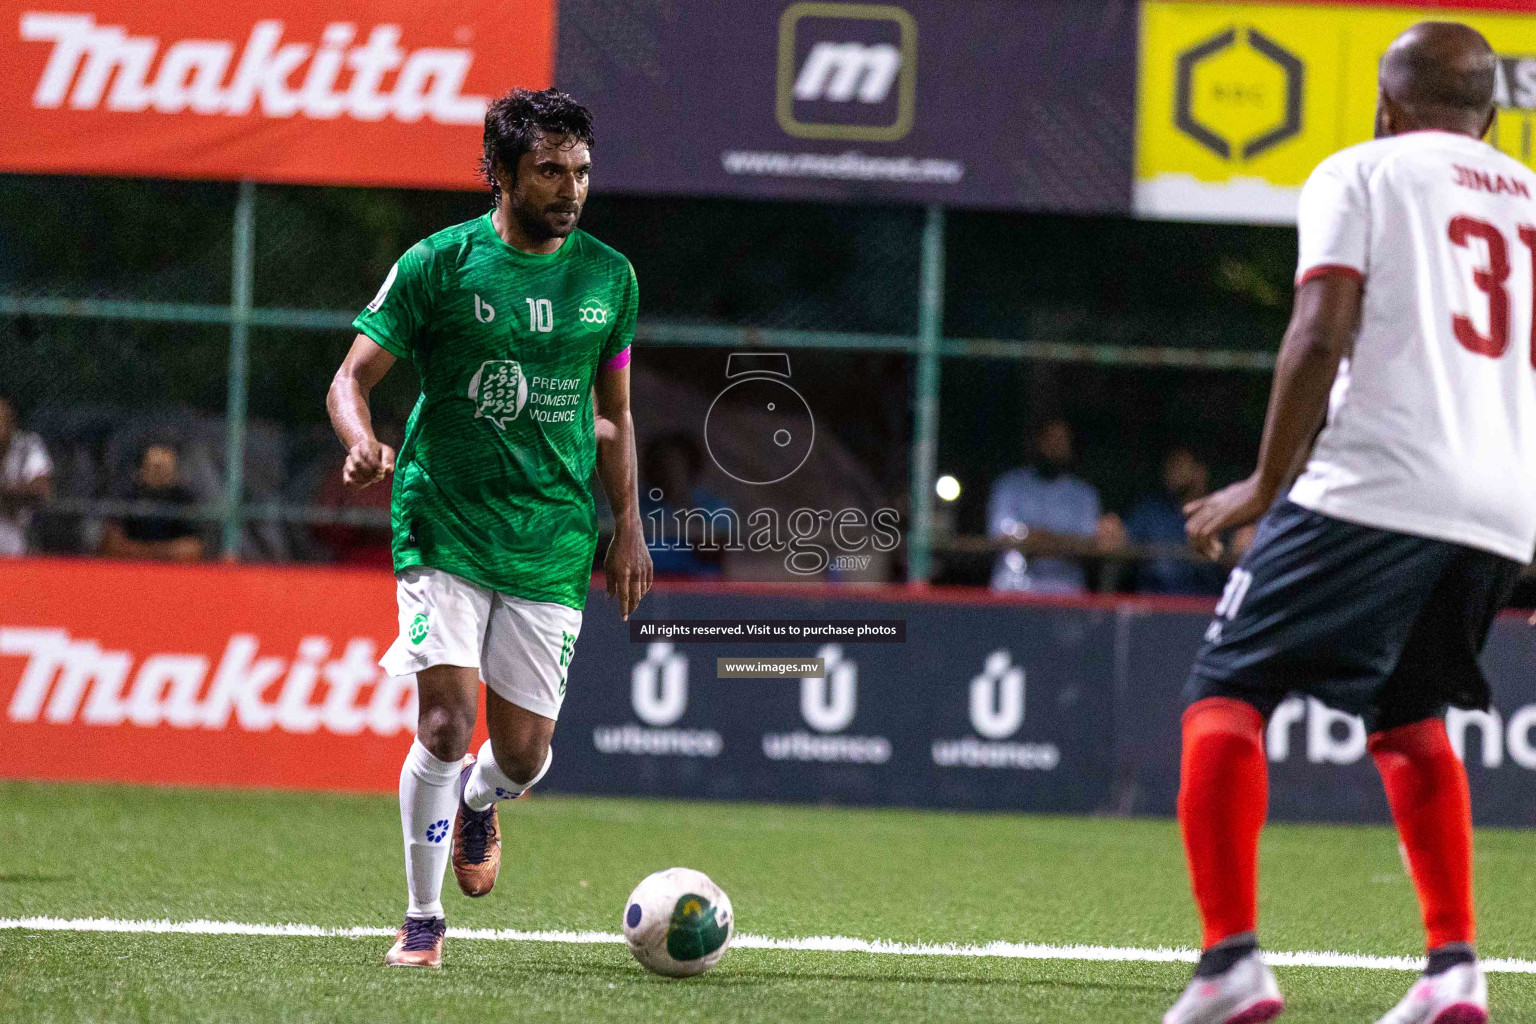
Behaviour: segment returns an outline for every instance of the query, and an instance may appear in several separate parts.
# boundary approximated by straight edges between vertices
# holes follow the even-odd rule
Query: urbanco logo
[[[800,680],[800,710],[802,719],[816,734],[801,730],[780,734],[765,734],[762,738],[763,754],[773,760],[882,764],[890,760],[892,752],[890,741],[884,736],[846,735],[842,732],[851,726],[858,710],[858,667],[855,661],[846,657],[840,644],[827,644],[818,650],[816,656],[824,660],[824,677],[805,677]]]
[[[648,644],[643,659],[633,667],[631,675],[631,710],[644,725],[631,722],[618,726],[597,726],[593,732],[594,746],[602,754],[702,757],[717,757],[723,749],[723,738],[713,729],[674,728],[687,710],[689,698],[689,659],[671,643],[663,641]]]
[[[970,680],[967,696],[967,709],[971,726],[980,738],[934,739],[931,753],[934,764],[945,767],[1038,770],[1051,771],[1060,764],[1060,749],[1053,743],[1018,742],[1011,740],[1024,725],[1026,709],[1026,673],[1023,667],[1015,664],[1009,649],[999,648],[984,658],[981,672]]]
[[[1310,765],[1352,765],[1362,760],[1368,752],[1367,728],[1361,718],[1328,707],[1314,698],[1292,697],[1281,703],[1272,714],[1266,732],[1266,750],[1269,761],[1281,764],[1290,761],[1297,748],[1295,730],[1301,728],[1301,753]],[[1445,722],[1451,745],[1459,758],[1467,759],[1469,736],[1477,736],[1479,747],[1476,760],[1484,769],[1503,769],[1506,764],[1536,772],[1536,705],[1524,705],[1505,715],[1498,709],[1480,710],[1448,709]]]

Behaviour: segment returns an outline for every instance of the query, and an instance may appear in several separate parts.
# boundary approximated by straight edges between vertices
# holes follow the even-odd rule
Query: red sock
[[[1419,896],[1430,950],[1451,943],[1472,943],[1475,931],[1472,897],[1472,827],[1469,790],[1464,767],[1453,752],[1442,720],[1430,719],[1371,735],[1368,745],[1380,773]]]
[[[1256,876],[1259,840],[1267,812],[1267,766],[1263,744],[1264,720],[1256,708],[1244,702],[1226,698],[1206,698],[1189,707],[1183,718],[1183,746],[1178,813],[1196,900],[1203,921],[1204,948],[1256,928]]]

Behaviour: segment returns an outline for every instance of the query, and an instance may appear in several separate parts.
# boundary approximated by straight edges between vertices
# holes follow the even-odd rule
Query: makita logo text
[[[31,99],[34,108],[120,111],[242,116],[257,111],[265,117],[287,118],[297,115],[323,120],[346,116],[362,121],[379,121],[389,116],[406,123],[426,118],[444,124],[480,124],[488,103],[487,97],[460,94],[475,54],[469,49],[427,47],[403,50],[400,25],[376,24],[364,38],[354,23],[334,22],[326,26],[319,41],[284,41],[284,22],[266,19],[255,24],[241,49],[228,39],[183,39],[162,48],[158,37],[130,35],[123,26],[99,25],[90,14],[27,12],[20,17],[20,40],[52,43],[52,50]]]
[[[0,627],[0,658],[23,657],[27,659],[6,711],[11,722],[103,726],[134,725],[220,730],[230,726],[249,732],[281,731],[304,734],[322,730],[339,735],[358,735],[366,730],[384,737],[415,730],[417,703],[413,677],[388,677],[377,667],[374,641],[352,637],[334,658],[330,639],[316,636],[302,638],[293,658],[261,656],[255,635],[232,634],[217,664],[201,653],[155,653],[136,666],[128,651],[105,649],[93,640],[72,638],[64,629]]]

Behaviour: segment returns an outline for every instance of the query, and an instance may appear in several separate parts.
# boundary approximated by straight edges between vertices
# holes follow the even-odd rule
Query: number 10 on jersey
[[[553,312],[551,299],[543,298],[538,299],[528,298],[524,300],[528,307],[530,321],[529,330],[535,332],[551,332],[553,328]]]

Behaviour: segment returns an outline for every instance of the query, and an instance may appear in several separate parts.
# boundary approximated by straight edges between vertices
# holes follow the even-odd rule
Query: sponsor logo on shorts
[[[429,617],[427,613],[418,613],[412,621],[408,630],[409,641],[414,645],[419,645],[428,635],[430,628]]]

